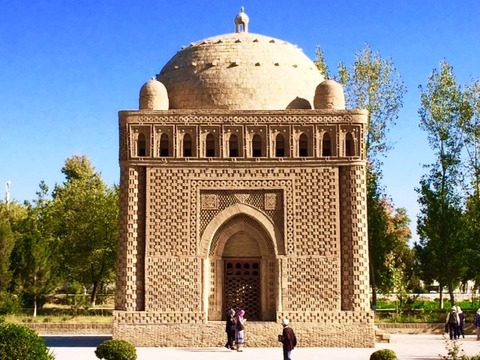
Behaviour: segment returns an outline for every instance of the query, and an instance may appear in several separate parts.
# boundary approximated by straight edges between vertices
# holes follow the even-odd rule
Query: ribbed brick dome
[[[245,32],[238,32],[205,39],[192,44],[178,52],[165,66],[157,77],[165,86],[167,90],[171,109],[219,109],[242,110],[278,110],[290,108],[312,108],[316,88],[324,79],[311,60],[297,47],[287,42],[262,35]]]

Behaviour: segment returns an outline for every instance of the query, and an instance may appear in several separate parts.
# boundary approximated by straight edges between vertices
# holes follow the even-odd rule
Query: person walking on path
[[[479,341],[480,339],[480,309],[478,309],[476,314],[475,315],[474,324],[476,329],[477,339],[475,340]]]
[[[244,344],[245,340],[245,322],[248,320],[244,318],[245,312],[244,310],[240,309],[239,309],[236,316],[235,321],[236,325],[235,330],[235,339],[237,352],[242,352],[243,350],[241,349]]]
[[[459,318],[457,313],[457,309],[454,305],[451,310],[447,315],[446,319],[446,323],[448,327],[449,334],[450,340],[455,340],[457,339],[458,331]]]
[[[279,338],[283,345],[283,359],[286,360],[291,360],[291,354],[292,350],[296,347],[297,343],[297,340],[295,334],[293,330],[289,325],[289,320],[285,318],[282,320],[282,324],[283,328],[282,334]]]
[[[459,321],[458,326],[457,338],[459,339],[460,337],[461,334],[464,339],[465,337],[464,329],[465,319],[465,315],[464,313],[458,305],[457,308],[457,312]]]
[[[227,336],[227,342],[224,346],[228,349],[234,350],[235,332],[235,310],[231,309],[227,312],[226,325],[226,329],[225,329]]]

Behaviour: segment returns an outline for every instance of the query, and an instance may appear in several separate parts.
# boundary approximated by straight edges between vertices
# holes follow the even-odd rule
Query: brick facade
[[[166,91],[156,79],[142,88],[140,110],[119,112],[121,184],[121,215],[117,278],[116,309],[114,313],[113,337],[131,341],[135,346],[222,346],[225,340],[224,321],[227,306],[242,306],[247,310],[247,346],[276,346],[282,317],[286,317],[291,321],[302,346],[365,347],[374,345],[373,315],[369,308],[369,297],[364,136],[368,114],[361,110],[344,110],[336,85],[332,89],[330,81],[322,83],[329,91],[323,100],[310,84],[303,90],[312,95],[303,101],[287,100],[292,95],[273,84],[278,76],[277,68],[258,70],[268,58],[277,54],[279,43],[267,42],[277,50],[265,53],[261,62],[251,58],[260,54],[256,43],[266,37],[244,35],[237,41],[233,34],[201,42],[175,56],[157,79],[166,83]],[[299,67],[292,66],[283,73],[302,84],[302,78],[312,79],[307,71],[292,75]],[[231,73],[218,70],[233,53],[237,60]],[[284,62],[299,60],[298,49],[283,53]],[[252,89],[260,88],[253,99],[258,100],[258,110],[252,110]],[[155,96],[165,96],[176,100],[167,108],[168,101],[156,101]],[[192,90],[192,76],[203,76],[203,80]],[[239,77],[257,83],[231,85]],[[199,69],[213,58],[220,59],[213,65]],[[313,101],[327,108],[312,109]],[[322,82],[322,76],[317,72],[313,81]]]

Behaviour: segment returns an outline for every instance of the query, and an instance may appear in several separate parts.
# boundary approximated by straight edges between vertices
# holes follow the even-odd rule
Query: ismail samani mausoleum
[[[302,347],[372,347],[375,340],[373,317],[369,302],[368,252],[366,206],[366,160],[364,136],[367,123],[367,112],[363,110],[346,110],[343,89],[338,83],[325,79],[310,59],[297,47],[283,40],[248,32],[248,17],[242,10],[235,18],[235,32],[195,42],[177,52],[156,77],[140,89],[139,110],[119,111],[121,217],[113,337],[130,341],[137,346],[223,346],[226,340],[224,319],[229,308],[244,309],[246,313],[246,346],[279,346],[276,335],[281,333],[281,318],[289,318]]]

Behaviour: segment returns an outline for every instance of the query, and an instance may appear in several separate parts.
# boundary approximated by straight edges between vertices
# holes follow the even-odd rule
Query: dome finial
[[[240,9],[240,11],[235,18],[236,33],[244,32],[247,33],[248,31],[248,25],[249,19],[248,15],[244,12],[244,8],[243,5]]]

